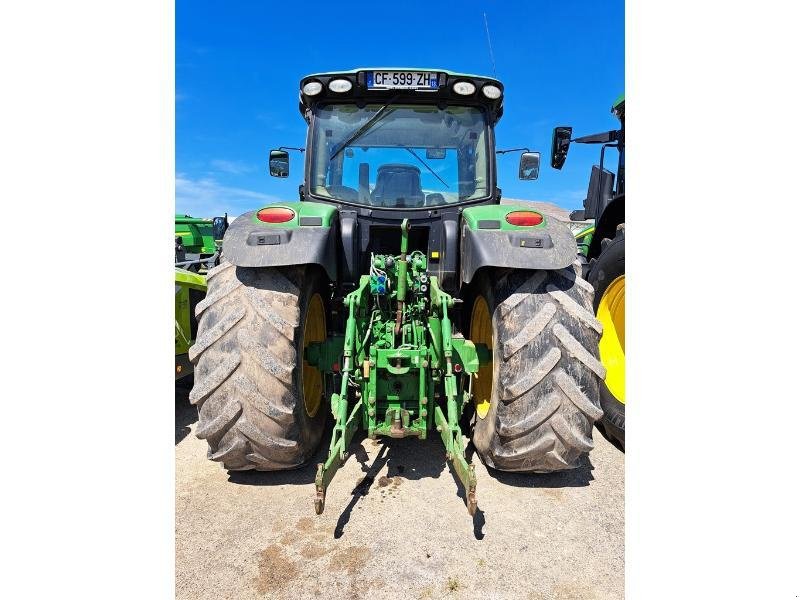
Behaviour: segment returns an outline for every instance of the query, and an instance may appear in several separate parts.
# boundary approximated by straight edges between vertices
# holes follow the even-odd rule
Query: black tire
[[[475,294],[485,299],[492,318],[493,366],[491,402],[485,419],[476,414],[472,440],[477,452],[488,466],[504,471],[549,472],[578,467],[581,456],[593,448],[592,425],[602,415],[597,391],[604,372],[598,358],[598,343],[601,329],[592,312],[592,287],[580,277],[581,269],[578,261],[571,267],[557,271],[515,271],[484,273],[476,280]]]
[[[188,399],[198,407],[199,417],[196,435],[209,443],[208,458],[223,463],[228,470],[278,470],[295,468],[309,461],[320,443],[328,412],[323,400],[312,417],[306,411],[301,377],[304,329],[309,303],[314,294],[320,294],[324,306],[324,278],[318,269],[301,267],[269,268],[242,268],[224,262],[208,272],[208,293],[196,310],[199,321],[198,337],[188,353],[195,364],[194,386]]]
[[[601,251],[598,257],[590,262],[587,278],[589,282],[595,289],[594,309],[596,314],[601,300],[608,287],[616,278],[625,273],[625,223],[617,226],[614,239],[604,238],[601,242]],[[600,398],[604,416],[596,425],[603,435],[618,448],[625,451],[625,404],[618,399],[608,388],[604,382],[600,387]]]

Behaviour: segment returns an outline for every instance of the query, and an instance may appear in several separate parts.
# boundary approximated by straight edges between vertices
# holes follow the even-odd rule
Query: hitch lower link
[[[327,488],[341,465],[346,461],[347,451],[360,419],[363,404],[360,398],[349,412],[346,399],[338,394],[333,394],[331,400],[332,408],[335,415],[335,422],[330,450],[325,463],[318,463],[315,481],[316,491],[314,502],[315,513],[319,515],[324,511]],[[439,406],[435,407],[435,417],[436,429],[440,434],[446,450],[446,459],[452,464],[454,471],[464,488],[468,513],[473,517],[477,509],[476,487],[477,481],[474,465],[469,463],[466,459],[462,433],[459,425],[455,398],[448,398],[448,416],[446,417]]]

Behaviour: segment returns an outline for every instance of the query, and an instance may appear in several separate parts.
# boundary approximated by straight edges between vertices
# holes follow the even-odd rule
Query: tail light
[[[256,216],[260,221],[268,223],[283,223],[292,220],[295,216],[295,212],[289,208],[281,207],[272,207],[259,210]]]
[[[536,212],[530,211],[516,211],[506,214],[506,220],[511,225],[526,227],[529,226],[535,226],[541,224],[544,220],[542,215]]]

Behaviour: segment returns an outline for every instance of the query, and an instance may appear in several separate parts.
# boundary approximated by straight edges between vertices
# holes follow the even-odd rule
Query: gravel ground
[[[317,597],[342,598],[578,599],[583,600],[620,599],[624,597],[624,456],[595,431],[595,448],[581,468],[560,474],[526,475],[491,472],[475,457],[479,511],[475,518],[468,516],[460,490],[446,462],[441,441],[354,439],[353,452],[329,488],[324,515],[315,516],[313,506],[315,466],[280,473],[230,472],[206,459],[206,442],[195,437],[196,411],[187,401],[188,391],[176,386],[176,595],[179,599],[234,599],[245,598],[296,599]]]

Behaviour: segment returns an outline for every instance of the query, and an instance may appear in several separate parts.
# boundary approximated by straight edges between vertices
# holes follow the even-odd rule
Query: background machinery
[[[183,268],[197,272],[204,268],[207,269],[219,264],[222,239],[229,224],[226,212],[225,216],[210,218],[196,218],[183,214],[175,214],[175,239],[176,267]]]
[[[193,366],[188,357],[188,351],[195,338],[198,324],[194,313],[196,305],[205,297],[206,289],[205,271],[219,263],[222,239],[228,225],[227,215],[210,219],[201,219],[175,214],[175,379],[180,380],[193,373]]]

